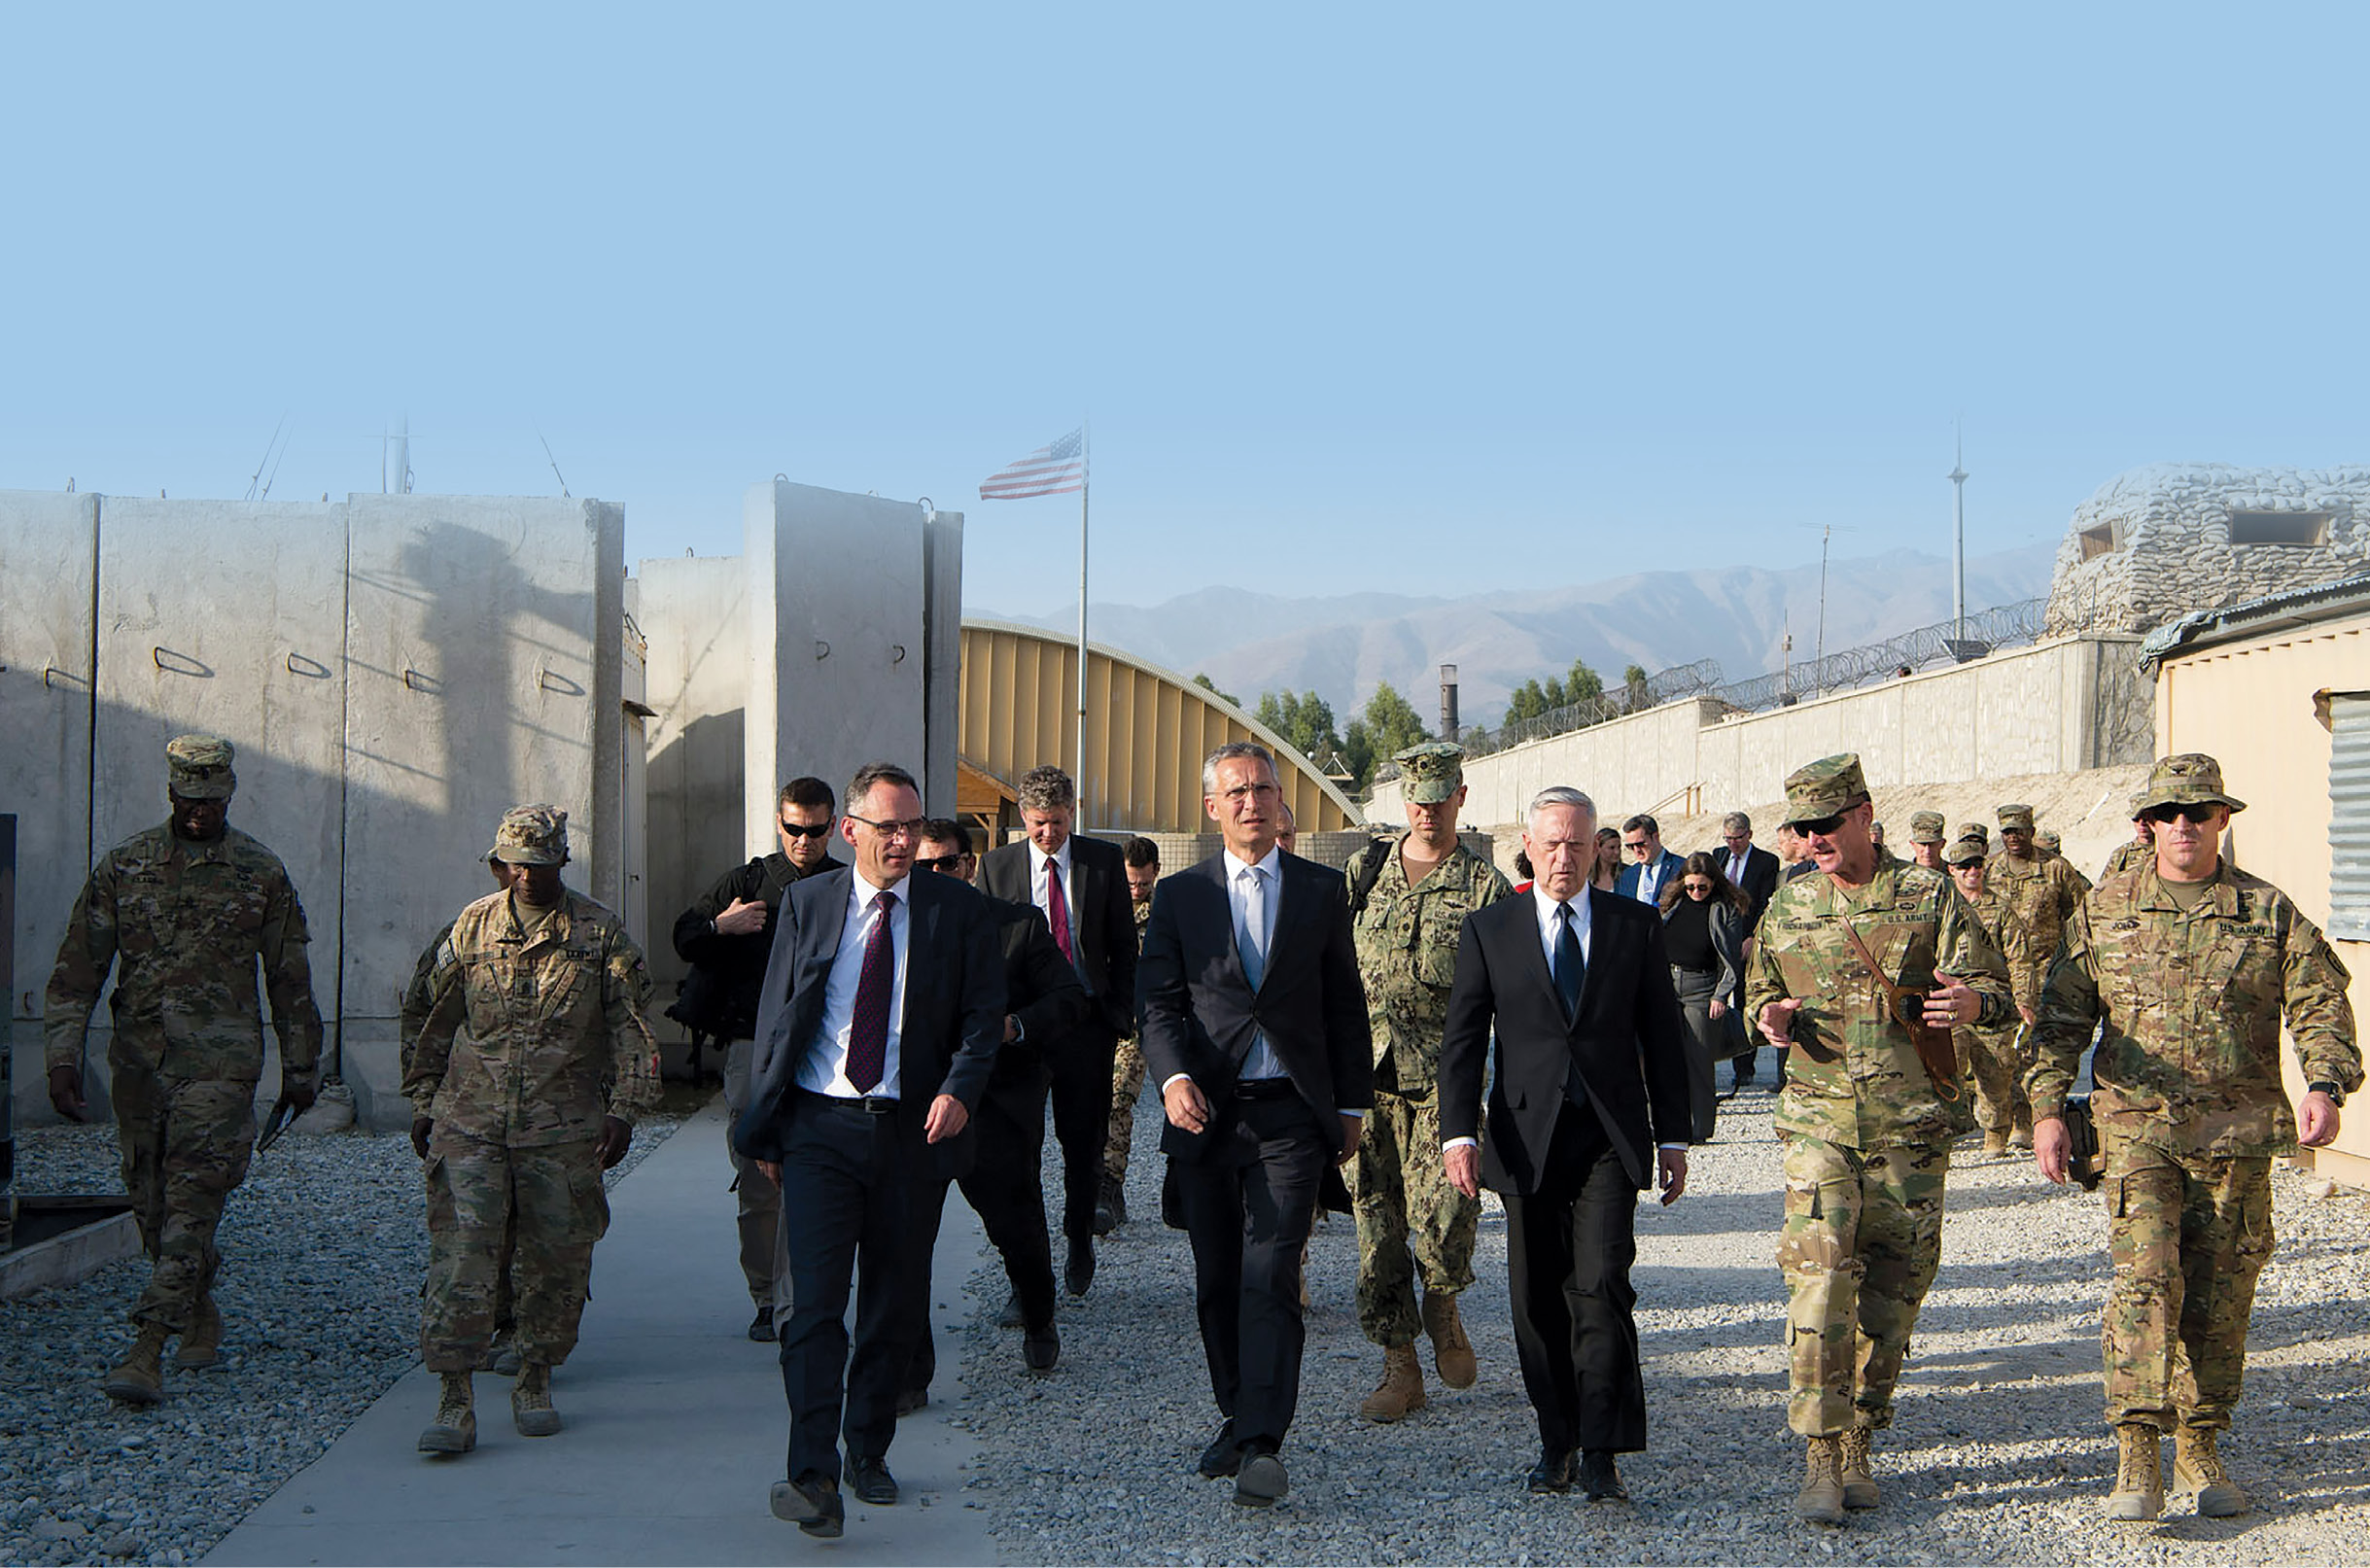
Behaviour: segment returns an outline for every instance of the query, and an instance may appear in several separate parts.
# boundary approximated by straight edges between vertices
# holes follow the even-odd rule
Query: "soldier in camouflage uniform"
[[[495,1323],[498,1272],[506,1230],[511,1230],[520,1371],[512,1394],[514,1424],[523,1436],[550,1436],[562,1425],[549,1395],[550,1372],[573,1349],[587,1291],[593,1248],[609,1222],[601,1172],[624,1158],[635,1117],[656,1099],[656,1050],[643,1014],[652,989],[643,955],[609,909],[563,888],[559,872],[568,859],[565,812],[546,804],[516,807],[504,817],[491,854],[511,869],[508,889],[472,902],[457,917],[431,982],[434,1001],[406,1061],[402,1090],[415,1108],[411,1139],[425,1163],[431,1259],[423,1305],[423,1356],[443,1382],[438,1411],[418,1442],[423,1453],[467,1453],[476,1439],[471,1374],[486,1356]]]
[[[1126,1222],[1125,1177],[1132,1151],[1135,1112],[1146,1070],[1140,1043],[1133,1031],[1117,1045],[1114,1061],[1112,1100],[1106,1137],[1103,1180],[1096,1214],[1095,1235],[1103,1237]],[[1130,889],[1136,941],[1140,952],[1154,888],[1160,876],[1159,851],[1154,841],[1136,834],[1123,843],[1123,860]]]
[[[2177,1481],[2194,1490],[2200,1516],[2232,1516],[2248,1508],[2246,1493],[2223,1470],[2216,1447],[2240,1394],[2254,1283],[2273,1247],[2269,1164],[2274,1155],[2333,1140],[2344,1097],[2363,1082],[2345,968],[2318,931],[2281,890],[2222,859],[2216,841],[2241,802],[2224,791],[2219,764],[2201,752],[2160,759],[2135,806],[2151,819],[2154,858],[2104,881],[2078,907],[2047,984],[2028,1088],[2037,1116],[2036,1158],[2043,1176],[2064,1181],[2070,1142],[2060,1113],[2095,1027],[2105,1027],[2093,1060],[2092,1110],[2103,1146],[2113,1280],[2102,1330],[2107,1417],[2118,1435],[2118,1477],[2105,1512],[2111,1520],[2153,1520],[2164,1506],[2160,1433],[2175,1431]],[[2278,1051],[2283,1019],[2307,1088],[2292,1120]]]
[[[2037,1022],[2040,992],[2060,946],[2064,925],[2091,884],[2061,855],[2042,851],[2037,842],[2033,808],[2018,802],[1999,806],[2000,848],[1988,862],[1987,884],[2005,909],[2002,931],[2014,931],[2009,976],[2019,1017],[2028,1028]],[[2020,1083],[2015,1088],[2007,1141],[2010,1148],[2032,1148],[2032,1115]]]
[[[1761,1034],[1787,1053],[1786,1083],[1774,1120],[1784,1148],[1785,1218],[1777,1254],[1789,1285],[1790,1425],[1808,1440],[1806,1469],[1796,1513],[1819,1523],[1840,1524],[1846,1509],[1875,1506],[1869,1434],[1890,1423],[1893,1392],[1917,1314],[1936,1267],[1950,1141],[1968,1126],[1963,1085],[1956,1076],[1937,1082],[1918,1053],[1902,1014],[1921,1005],[1925,1027],[2002,1026],[2014,1017],[2002,962],[1949,880],[1878,851],[1869,839],[1870,799],[1858,756],[1847,752],[1803,766],[1787,779],[1788,813],[1820,872],[1782,885],[1762,918],[1745,1002]],[[1872,975],[1846,927],[1872,951],[1885,972]]]
[[[124,1177],[153,1274],[131,1312],[137,1339],[102,1385],[119,1402],[149,1406],[161,1400],[163,1342],[179,1334],[182,1369],[216,1366],[224,1324],[211,1292],[221,1261],[215,1239],[225,1203],[246,1175],[256,1132],[253,1101],[265,1059],[255,980],[259,958],[282,1054],[281,1095],[299,1111],[314,1101],[323,1027],[311,991],[306,922],[284,865],[266,847],[226,823],[235,781],[231,743],[203,735],[182,735],[166,745],[170,819],[115,846],[96,865],[70,915],[45,999],[49,1097],[59,1113],[78,1122],[87,1117],[82,1072],[86,1028],[112,965],[116,972],[109,1063]]]
[[[2117,846],[2103,868],[2101,881],[2120,874],[2143,863],[2152,863],[2154,854],[2151,825],[2144,816],[2139,815],[2135,806],[2134,838]]]
[[[1909,819],[1909,839],[1911,850],[1911,863],[1932,870],[1943,870],[1944,819],[1940,813],[1930,811],[1913,812]]]
[[[1993,1028],[1971,1025],[1956,1032],[1961,1056],[1975,1092],[1975,1117],[1984,1133],[1983,1153],[1994,1158],[2007,1155],[2017,1108],[2025,1104],[2021,1081],[2028,1063],[2019,1048],[2019,1028],[2011,1027]],[[2021,930],[2005,923],[2006,909],[1989,885],[1985,840],[1969,836],[1953,843],[1941,855],[1956,888],[1969,906],[1985,938],[1998,949],[2013,973]]]
[[[1449,1185],[1442,1158],[1437,1085],[1440,1050],[1459,940],[1465,916],[1512,892],[1503,874],[1460,845],[1456,819],[1465,797],[1460,747],[1436,741],[1396,753],[1411,831],[1372,844],[1350,871],[1355,944],[1374,1034],[1375,1102],[1349,1171],[1360,1251],[1356,1295],[1361,1330],[1386,1352],[1382,1381],[1361,1406],[1367,1419],[1393,1422],[1427,1403],[1414,1343],[1419,1327],[1432,1341],[1437,1374],[1451,1388],[1471,1387],[1479,1372],[1457,1307],[1457,1295],[1471,1285],[1480,1203]],[[1419,1308],[1414,1284],[1419,1273],[1424,1287]]]

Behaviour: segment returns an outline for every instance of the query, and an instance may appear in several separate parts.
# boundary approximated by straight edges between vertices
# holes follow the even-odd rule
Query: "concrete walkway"
[[[421,1368],[408,1373],[316,1461],[252,1513],[206,1559],[226,1564],[502,1563],[773,1564],[809,1558],[843,1563],[993,1563],[985,1515],[966,1505],[963,1488],[972,1444],[945,1418],[958,1398],[961,1334],[951,1330],[983,1243],[976,1218],[958,1196],[950,1201],[932,1277],[942,1354],[930,1407],[901,1422],[889,1461],[905,1493],[899,1506],[879,1510],[850,1499],[846,1536],[819,1543],[769,1515],[768,1487],[782,1477],[788,1420],[775,1347],[746,1341],[747,1294],[736,1264],[720,1099],[682,1126],[611,1192],[612,1225],[597,1250],[593,1289],[578,1347],[554,1379],[555,1402],[569,1424],[557,1438],[524,1440],[509,1423],[507,1378],[478,1374],[479,1446],[467,1457],[435,1460],[415,1452],[416,1436],[434,1412],[436,1381]]]

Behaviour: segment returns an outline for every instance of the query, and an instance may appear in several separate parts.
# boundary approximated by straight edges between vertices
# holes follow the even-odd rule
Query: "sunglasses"
[[[2143,819],[2154,824],[2168,824],[2177,819],[2182,819],[2196,825],[2212,827],[2224,808],[2216,804],[2193,803],[2155,806],[2142,813]]]
[[[831,824],[827,822],[811,825],[803,825],[778,820],[778,828],[784,835],[801,838],[821,838],[830,831]]]
[[[965,856],[959,853],[933,856],[915,856],[912,862],[913,866],[932,871],[953,871],[958,869]]]
[[[1814,819],[1796,820],[1789,824],[1797,836],[1830,836],[1838,830],[1847,814],[1839,813]]]

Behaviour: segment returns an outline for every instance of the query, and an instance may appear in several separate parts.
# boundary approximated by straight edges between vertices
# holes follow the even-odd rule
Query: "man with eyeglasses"
[[[2217,846],[2241,801],[2225,790],[2219,762],[2201,752],[2161,758],[2132,807],[2152,832],[2153,857],[2106,879],[2077,905],[2043,993],[2027,1088],[2035,1112],[2035,1163],[2049,1181],[2065,1181],[2071,1145],[2061,1111],[2096,1029],[2091,1108],[2103,1148],[2113,1278],[2102,1333],[2107,1418],[2116,1432],[2119,1468],[2105,1513],[2110,1520],[2151,1521],[2163,1512],[2162,1432],[2175,1433],[2177,1484],[2194,1490],[2200,1516],[2244,1513],[2248,1498],[2223,1468],[2216,1448],[2240,1394],[2255,1281],[2272,1249],[2270,1161],[2278,1153],[2328,1144],[2339,1132],[2339,1106],[2364,1078],[2343,966],[2318,929],[2278,888],[2228,863]],[[2283,1020],[2306,1089],[2292,1115],[2279,1059]]]
[[[1998,807],[2000,850],[1988,860],[1987,882],[2004,908],[2003,927],[2017,930],[2009,975],[2019,1017],[2028,1028],[2038,1022],[2040,992],[2060,946],[2065,923],[2092,885],[2062,855],[2045,853],[2038,847],[2034,808],[2019,802]],[[2010,1149],[2030,1149],[2033,1145],[2031,1110],[2023,1092],[2020,1073],[2013,1097],[2008,1142]]]
[[[1880,1500],[1872,1472],[1872,1432],[1891,1424],[1895,1385],[1938,1258],[1950,1143],[1968,1128],[1964,1080],[1933,1033],[1975,1023],[1996,1028],[2014,1018],[2003,961],[1945,875],[1902,862],[1871,842],[1871,799],[1858,755],[1844,752],[1800,767],[1786,782],[1788,815],[1817,872],[1781,886],[1763,917],[1747,985],[1746,1015],[1786,1059],[1786,1079],[1774,1119],[1784,1151],[1785,1217],[1777,1253],[1789,1286],[1790,1426],[1806,1439],[1806,1466],[1795,1508],[1802,1519],[1831,1526]]]
[[[832,788],[820,779],[803,775],[782,786],[774,812],[775,850],[723,873],[676,922],[672,937],[678,956],[692,967],[678,999],[665,1014],[725,1044],[724,1080],[727,1136],[749,1102],[755,1020],[771,943],[773,915],[789,885],[833,866],[825,847],[836,822]],[[746,1336],[758,1343],[776,1340],[775,1319],[787,1311],[787,1257],[782,1234],[780,1192],[770,1177],[733,1152],[740,1263],[755,1311]]]
[[[988,901],[956,877],[912,873],[924,825],[919,787],[907,770],[882,761],[860,767],[846,789],[839,831],[854,861],[798,881],[782,898],[761,999],[749,1104],[733,1129],[734,1147],[781,1182],[791,1274],[791,1310],[780,1333],[780,1357],[791,1422],[785,1476],[771,1490],[772,1513],[817,1538],[844,1533],[842,1436],[848,1488],[873,1508],[897,1504],[901,1492],[885,1460],[895,1431],[896,1395],[911,1353],[910,1234],[926,1180],[961,1172],[968,1145],[941,1148],[962,1137],[991,1075],[1006,1024],[1004,974]],[[853,1338],[847,1324],[852,1289],[856,1298]]]
[[[1685,864],[1681,856],[1662,849],[1656,819],[1643,814],[1626,819],[1621,829],[1623,854],[1631,860],[1617,877],[1616,893],[1657,906],[1660,890],[1667,881],[1680,875]]]

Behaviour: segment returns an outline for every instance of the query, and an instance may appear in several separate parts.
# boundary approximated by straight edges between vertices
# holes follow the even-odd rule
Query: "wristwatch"
[[[2346,1094],[2336,1083],[2324,1080],[2308,1083],[2308,1093],[2319,1093],[2325,1095],[2333,1105],[2342,1107],[2346,1099]]]

